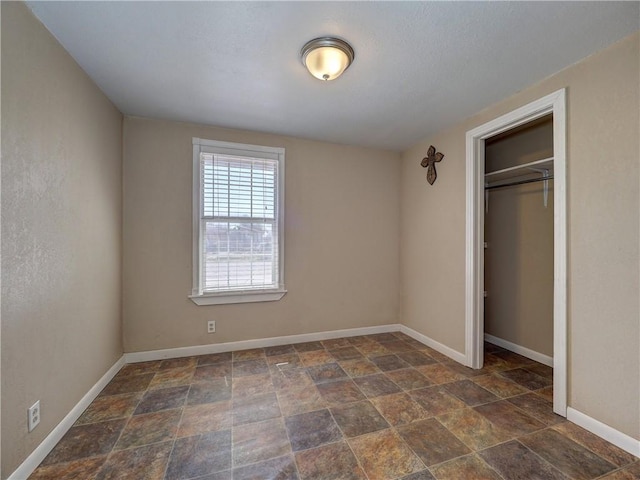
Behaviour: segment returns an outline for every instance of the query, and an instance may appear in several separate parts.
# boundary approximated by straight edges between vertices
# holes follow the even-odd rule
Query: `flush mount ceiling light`
[[[351,46],[346,42],[340,39],[332,37],[321,37],[312,40],[305,44],[301,51],[301,58],[302,62],[312,75],[321,80],[333,80],[341,75],[350,65],[354,58],[354,52]]]

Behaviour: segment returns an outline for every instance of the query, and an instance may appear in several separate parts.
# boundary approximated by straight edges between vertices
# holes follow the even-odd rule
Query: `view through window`
[[[191,298],[198,304],[229,303],[278,300],[284,293],[282,253],[284,149],[213,141],[194,138],[194,284]],[[279,293],[271,298],[261,294],[266,292]],[[205,302],[201,297],[210,297]]]
[[[276,217],[277,207],[277,161],[201,153],[203,187],[202,204],[204,229],[202,272],[203,291],[238,290],[258,288],[276,288],[278,284],[278,233]]]

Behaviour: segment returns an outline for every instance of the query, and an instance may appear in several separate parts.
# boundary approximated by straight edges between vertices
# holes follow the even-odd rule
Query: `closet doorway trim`
[[[466,278],[465,311],[465,353],[467,366],[481,369],[483,360],[484,320],[483,298],[484,282],[484,205],[485,139],[549,114],[553,114],[554,198],[554,281],[553,320],[554,352],[553,409],[555,413],[566,417],[567,401],[567,276],[566,272],[567,256],[566,176],[566,89],[561,89],[467,132],[466,137]]]

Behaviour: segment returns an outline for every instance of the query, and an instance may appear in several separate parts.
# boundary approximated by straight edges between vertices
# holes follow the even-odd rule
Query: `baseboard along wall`
[[[26,480],[31,474],[51,451],[78,419],[86,409],[126,363],[123,355],[114,364],[83,397],[71,410],[63,419],[36,448],[14,472],[9,476],[7,480]]]
[[[573,423],[585,429],[633,455],[640,458],[640,440],[636,439],[621,432],[575,409],[567,407],[567,419]]]
[[[148,351],[124,353],[126,363],[134,363],[146,361],[160,360],[226,352],[257,348],[261,348],[306,342],[326,340],[345,337],[400,331],[400,324],[389,324],[378,326],[357,328],[286,336],[273,337],[232,342],[185,347]]]
[[[567,407],[567,420],[587,430],[605,440],[633,455],[640,458],[640,441],[621,432],[581,412],[570,407]],[[484,336],[486,342],[496,345],[553,368],[553,357],[549,356],[521,346],[486,333]]]
[[[125,364],[241,350],[253,348],[261,348],[305,342],[327,340],[337,338],[393,332],[399,331],[464,365],[466,360],[466,355],[436,341],[402,324],[390,324],[378,326],[358,328],[251,340],[149,351],[125,353],[99,380],[16,470],[6,480],[23,480],[29,477],[91,403]],[[567,413],[567,419],[632,454],[640,458],[640,441],[626,435],[580,412],[569,407]],[[549,366],[553,366],[553,358],[549,357],[490,335],[485,334],[485,340]]]
[[[543,354],[527,348],[489,334],[484,333],[484,338],[486,342],[496,345],[523,356],[553,368],[553,357]]]

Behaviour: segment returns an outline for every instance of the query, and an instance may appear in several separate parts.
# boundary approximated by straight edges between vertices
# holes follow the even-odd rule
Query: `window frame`
[[[213,305],[255,302],[278,301],[286,294],[284,279],[284,204],[285,148],[271,147],[203,139],[192,137],[193,151],[193,176],[192,205],[193,226],[192,235],[192,264],[193,276],[192,291],[189,297],[196,305]],[[203,193],[201,171],[201,153],[219,154],[260,159],[277,160],[277,170],[276,221],[278,236],[278,286],[274,288],[259,288],[248,290],[209,292],[203,292],[201,283],[202,265],[202,230],[203,226],[202,197]]]

